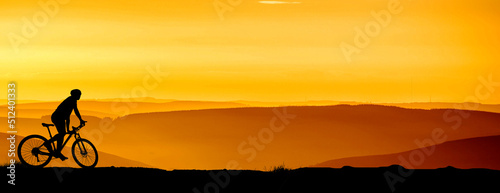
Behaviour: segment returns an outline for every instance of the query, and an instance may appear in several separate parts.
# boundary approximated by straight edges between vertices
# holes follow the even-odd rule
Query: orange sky
[[[241,4],[228,5],[232,11],[224,12],[222,21],[211,0],[191,0],[167,1],[163,0],[139,1],[107,0],[70,1],[66,4],[58,4],[59,10],[53,13],[47,12],[35,0],[15,1],[2,1],[0,8],[0,31],[4,38],[0,38],[0,77],[4,82],[17,81],[19,99],[59,100],[68,95],[71,89],[80,88],[84,93],[83,98],[113,98],[130,96],[139,87],[145,88],[143,81],[148,75],[147,66],[155,69],[158,64],[163,77],[157,86],[147,88],[144,94],[149,97],[200,100],[244,100],[267,101],[340,100],[368,102],[396,102],[429,101],[460,102],[474,93],[478,77],[493,74],[493,80],[500,80],[498,51],[500,28],[498,22],[500,11],[500,2],[495,0],[461,1],[444,0],[440,1],[421,0],[417,1],[400,0],[401,13],[392,15],[391,22],[381,30],[359,54],[353,54],[349,64],[339,46],[342,42],[353,44],[356,27],[364,28],[367,23],[375,21],[370,11],[388,10],[388,0],[361,1],[301,0],[270,2],[243,0]],[[22,35],[26,20],[33,21],[33,16],[42,24],[33,35],[15,49],[11,42],[13,34]],[[481,103],[500,103],[500,91]],[[51,14],[46,23],[40,15]],[[42,0],[39,2],[56,2],[52,0]],[[0,93],[5,96],[6,92],[4,88]]]

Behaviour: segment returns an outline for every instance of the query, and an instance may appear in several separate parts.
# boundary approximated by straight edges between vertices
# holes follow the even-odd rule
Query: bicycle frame
[[[76,131],[72,131],[65,134],[69,134],[69,135],[63,143],[61,147],[61,151],[63,149],[70,139],[71,139],[72,135],[75,135],[75,141],[79,139],[81,139],[80,134]],[[52,150],[56,150],[56,146],[55,142],[57,141],[52,141],[51,144]],[[49,126],[47,126],[47,129],[49,133],[50,139],[48,140],[50,140],[54,137],[51,134]],[[44,155],[49,155],[53,153],[54,152],[45,153],[47,152],[41,152],[40,150],[39,154]],[[82,150],[80,146],[80,144],[78,144],[80,151]],[[84,148],[84,152],[86,152],[85,146]],[[40,148],[44,145],[42,144],[43,145],[38,148]]]
[[[42,126],[46,127],[49,134],[49,136],[33,135],[28,136],[22,139],[17,150],[18,155],[21,162],[31,167],[43,168],[54,158],[58,158],[62,161],[69,159],[60,153],[69,142],[71,138],[75,139],[71,146],[70,151],[75,162],[82,168],[94,168],[98,162],[98,152],[94,145],[88,140],[81,137],[79,132],[85,125],[85,121],[81,121],[80,125],[76,127],[72,127],[73,129],[62,135],[52,135],[50,127],[56,126],[53,124],[42,123]],[[57,144],[55,140],[59,140]],[[55,148],[59,145],[58,149]],[[68,136],[64,135],[68,133]]]

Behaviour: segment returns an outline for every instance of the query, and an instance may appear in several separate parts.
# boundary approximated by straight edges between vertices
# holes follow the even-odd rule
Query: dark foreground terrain
[[[7,192],[155,192],[182,192],[199,193],[236,192],[240,193],[295,192],[313,193],[318,192],[392,192],[391,183],[395,192],[450,192],[454,191],[493,192],[500,192],[500,171],[481,169],[473,169],[463,170],[450,167],[432,170],[407,170],[399,166],[395,166],[376,168],[358,168],[344,167],[340,169],[324,168],[303,168],[292,170],[280,169],[268,172],[258,171],[251,171],[215,170],[211,171],[197,170],[177,170],[169,171],[147,168],[116,168],[112,167],[88,169],[62,168],[48,168],[36,169],[17,166],[15,186],[7,184],[8,177],[2,184],[2,192],[7,189]]]

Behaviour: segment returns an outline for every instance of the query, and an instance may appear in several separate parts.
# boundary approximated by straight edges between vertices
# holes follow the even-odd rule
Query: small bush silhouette
[[[291,169],[290,168],[286,168],[286,167],[284,163],[280,164],[281,165],[271,167],[269,171],[272,172],[276,173],[285,172],[291,171]]]

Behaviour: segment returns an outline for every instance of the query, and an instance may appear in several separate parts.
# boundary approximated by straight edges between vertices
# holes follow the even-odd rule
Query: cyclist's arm
[[[75,109],[74,107],[75,114],[79,119],[81,123],[81,125],[84,121],[81,117],[81,116],[77,107],[76,101],[75,103]]]

